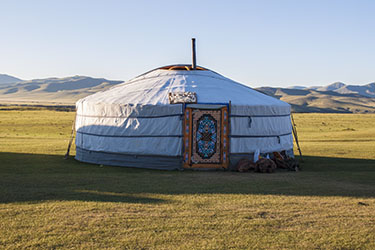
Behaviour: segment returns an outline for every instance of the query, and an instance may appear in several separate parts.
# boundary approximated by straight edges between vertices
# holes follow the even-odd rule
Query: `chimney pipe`
[[[195,42],[195,38],[192,38],[192,69],[195,70],[196,70],[196,49]]]

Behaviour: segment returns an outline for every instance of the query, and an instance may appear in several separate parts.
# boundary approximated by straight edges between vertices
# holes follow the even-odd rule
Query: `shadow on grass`
[[[13,153],[0,153],[0,203],[21,202],[38,202],[48,200],[140,203],[159,203],[170,202],[166,199],[160,198],[156,195],[205,194],[244,194],[304,196],[335,196],[358,197],[375,197],[375,160],[351,159],[305,156],[302,165],[303,171],[297,172],[278,171],[272,174],[243,173],[220,171],[165,171],[102,166],[77,162],[72,158],[63,161],[63,156]]]

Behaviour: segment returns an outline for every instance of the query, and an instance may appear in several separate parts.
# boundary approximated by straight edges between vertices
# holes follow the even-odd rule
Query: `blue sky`
[[[346,1],[325,0],[295,1],[282,0],[236,1],[162,1],[116,1],[110,0],[104,1],[60,1],[54,0],[34,1],[0,0],[0,73],[5,73],[24,79],[42,78],[56,76],[86,75],[111,79],[127,80],[156,67],[178,63],[191,63],[191,37],[197,38],[197,59],[198,65],[204,66],[233,79],[254,87],[262,86],[325,85],[339,80],[348,84],[364,84],[375,81],[375,1],[356,0]]]

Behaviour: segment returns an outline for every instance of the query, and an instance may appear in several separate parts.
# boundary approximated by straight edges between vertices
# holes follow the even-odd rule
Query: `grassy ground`
[[[77,163],[74,159],[62,160],[67,145],[74,113],[43,110],[1,110],[0,118],[0,248],[11,249],[34,248],[51,249],[57,248],[170,249],[361,249],[375,249],[375,128],[375,115],[296,114],[295,118],[305,161],[302,172],[280,172],[272,174],[221,172],[196,172],[192,171],[174,172],[131,169]]]

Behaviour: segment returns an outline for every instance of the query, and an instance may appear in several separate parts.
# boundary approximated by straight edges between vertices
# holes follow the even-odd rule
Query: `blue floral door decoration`
[[[218,109],[207,109],[187,108],[185,112],[184,131],[184,167],[192,168],[196,167],[201,168],[219,168],[223,167],[226,168],[228,164],[228,116],[227,107],[223,107]]]

